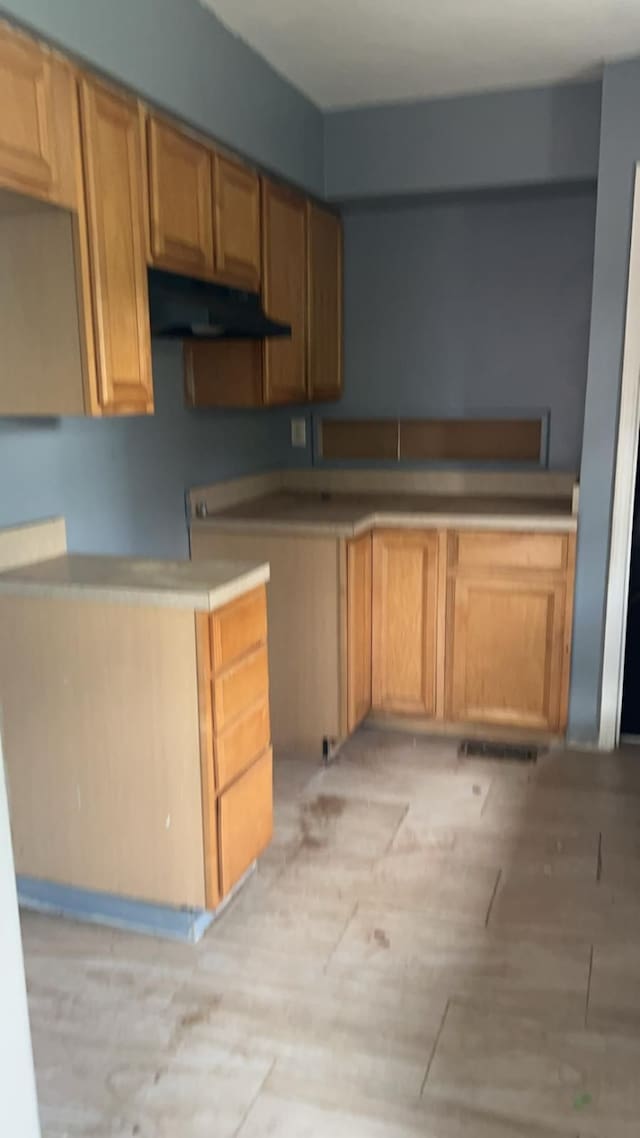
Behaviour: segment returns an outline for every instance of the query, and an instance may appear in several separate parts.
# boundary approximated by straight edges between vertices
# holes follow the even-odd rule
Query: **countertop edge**
[[[311,522],[231,518],[220,515],[211,515],[205,518],[192,517],[189,525],[195,529],[213,529],[238,532],[296,536],[348,538],[358,536],[375,527],[394,528],[447,528],[485,530],[544,531],[549,532],[576,533],[578,520],[576,515],[473,515],[452,513],[414,514],[387,513],[383,511],[367,515],[351,523]]]
[[[211,588],[191,590],[186,589],[121,586],[3,580],[0,573],[0,596],[19,596],[46,599],[60,598],[77,601],[91,601],[102,603],[175,609],[202,612],[213,612],[255,588],[267,583],[270,578],[270,565],[265,562],[229,581]]]

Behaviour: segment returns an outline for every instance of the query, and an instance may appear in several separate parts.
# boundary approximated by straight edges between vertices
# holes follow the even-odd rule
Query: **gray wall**
[[[501,92],[333,112],[325,115],[325,184],[327,195],[334,200],[452,190],[462,190],[594,180],[598,164],[600,104],[600,83],[579,84]]]
[[[551,409],[550,465],[558,469],[579,470],[587,364],[595,211],[595,189],[539,194],[475,195],[389,207],[362,207],[345,214],[345,396],[338,411],[356,414],[448,415]]]
[[[640,60],[606,66],[603,86],[601,143],[599,167],[592,310],[582,463],[571,704],[571,736],[578,740],[594,741],[598,735],[601,687],[601,673],[610,535],[628,271],[634,167],[640,156]]]
[[[323,192],[323,128],[321,112],[195,0],[0,0],[0,11],[31,28],[110,75],[261,164],[317,193]]]
[[[173,343],[154,343],[153,363],[156,409],[154,417],[129,418],[112,421],[88,420],[0,421],[0,526],[62,513],[67,517],[69,546],[78,551],[182,557],[187,555],[187,535],[184,511],[184,490],[189,486],[267,469],[285,462],[289,455],[289,416],[287,411],[207,413],[184,410],[181,347]]]

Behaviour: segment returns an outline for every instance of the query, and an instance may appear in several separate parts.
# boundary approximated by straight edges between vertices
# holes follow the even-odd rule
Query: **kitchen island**
[[[578,493],[573,476],[546,472],[410,472],[320,469],[284,471],[190,492],[192,559],[215,557],[266,557],[272,566],[269,602],[273,732],[276,744],[327,750],[347,737],[366,715],[409,728],[469,734],[556,737],[564,735],[567,719]]]
[[[62,520],[0,532],[0,686],[0,697],[16,865],[23,896],[60,898],[60,888],[78,891],[79,911],[100,911],[131,913],[128,903],[138,905],[139,923],[144,925],[143,905],[212,913],[238,884],[270,840],[272,828],[272,776],[268,680],[266,592],[270,566],[262,561],[179,562],[68,555]]]

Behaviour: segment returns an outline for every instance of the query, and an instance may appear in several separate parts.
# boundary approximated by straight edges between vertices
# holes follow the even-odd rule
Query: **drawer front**
[[[221,675],[214,677],[213,683],[214,697],[214,729],[219,733],[223,731],[235,720],[260,700],[268,700],[268,660],[266,646],[262,646]]]
[[[214,672],[224,669],[266,641],[267,633],[266,589],[262,587],[232,602],[213,614],[212,619],[212,638],[213,656],[212,665]]]
[[[223,790],[249,767],[268,747],[270,740],[270,721],[268,701],[265,700],[255,706],[223,732],[215,736],[215,757],[218,789]]]
[[[219,798],[220,876],[223,896],[229,892],[259,855],[263,852],[271,840],[273,828],[272,754],[270,749]]]
[[[477,570],[482,569],[529,570],[559,572],[566,570],[568,551],[568,537],[564,534],[535,532],[458,532],[450,536],[450,564],[452,568]]]

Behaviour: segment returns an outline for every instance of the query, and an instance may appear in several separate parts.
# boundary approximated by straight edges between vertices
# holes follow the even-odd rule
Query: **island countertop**
[[[65,554],[13,568],[0,574],[0,595],[50,597],[124,604],[179,608],[210,612],[226,604],[269,580],[269,564],[264,562],[214,560],[194,562],[70,554]]]
[[[306,492],[286,489],[243,501],[225,509],[211,510],[202,518],[196,509],[191,525],[225,529],[238,529],[244,532],[285,532],[301,534],[324,534],[339,537],[353,537],[373,527],[431,527],[572,532],[578,527],[570,498],[530,497],[404,493],[376,493]]]

